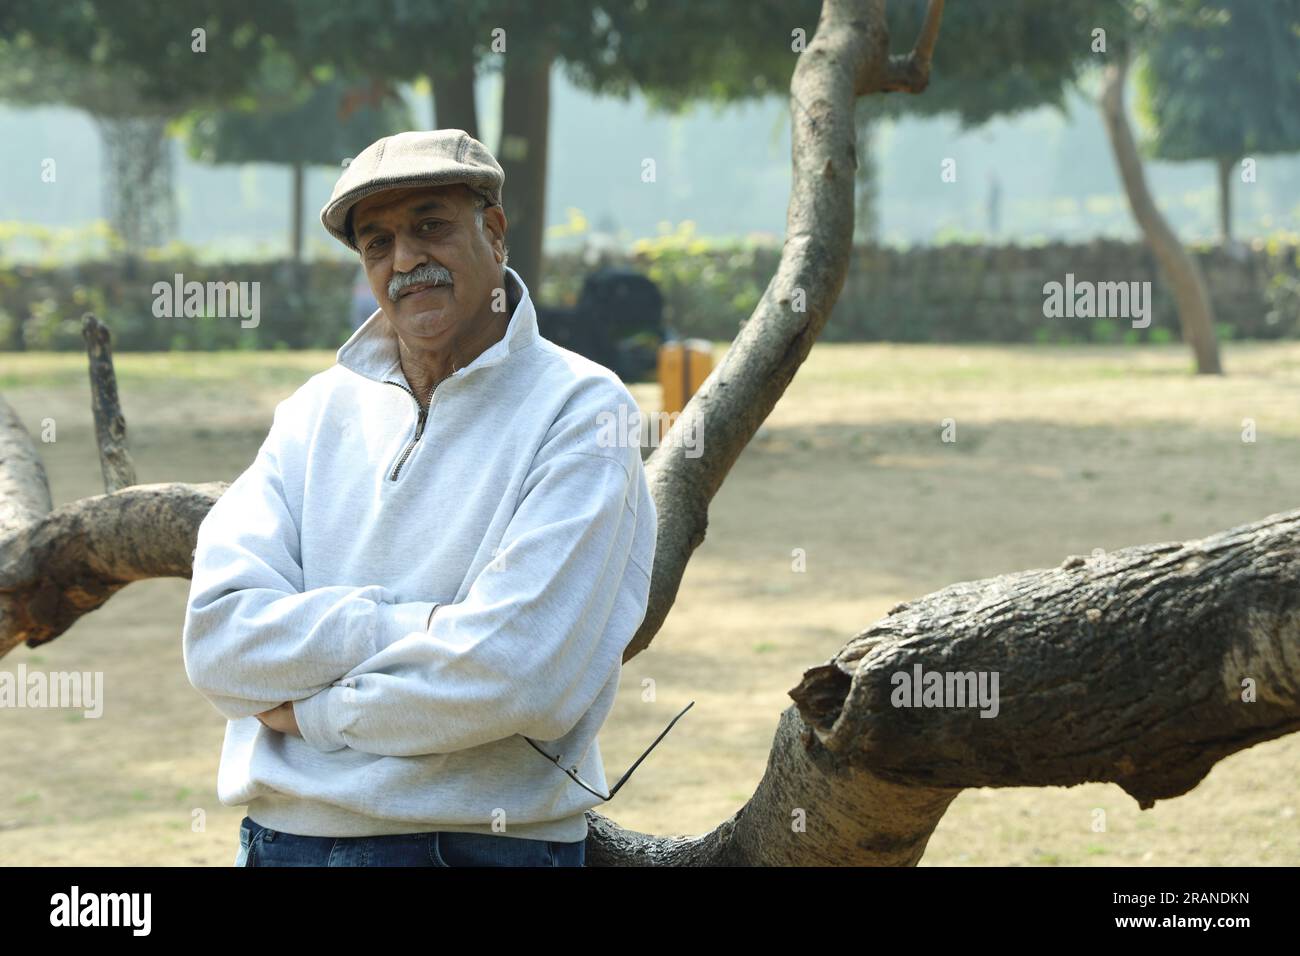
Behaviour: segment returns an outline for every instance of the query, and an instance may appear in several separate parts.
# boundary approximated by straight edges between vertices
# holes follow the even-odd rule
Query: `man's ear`
[[[501,206],[497,205],[486,208],[484,212],[485,219],[484,224],[491,234],[490,242],[498,262],[503,261],[505,254],[505,246],[504,241],[508,226],[508,221]]]

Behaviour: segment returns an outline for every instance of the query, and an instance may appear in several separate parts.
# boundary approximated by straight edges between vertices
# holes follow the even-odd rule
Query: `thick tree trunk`
[[[949,588],[898,606],[827,661],[806,671],[779,722],[763,779],[747,805],[715,829],[697,837],[661,837],[629,831],[589,810],[588,865],[907,865],[917,863],[938,821],[962,787],[1118,782],[1144,806],[1189,791],[1221,757],[1300,728],[1300,510],[1188,543],[1145,546]],[[817,32],[796,68],[792,85],[794,178],[787,240],[777,274],[722,365],[708,379],[649,462],[660,522],[648,617],[626,657],[647,647],[670,607],[686,563],[703,536],[709,502],[732,464],[804,360],[844,281],[853,222],[853,97],[870,91],[923,88],[942,3],[936,0],[912,56],[888,58],[882,0],[826,0]],[[32,437],[0,399],[0,652],[53,639],[132,579],[189,575],[199,524],[225,485],[137,485],[54,509]],[[941,675],[944,688],[965,674],[995,691],[979,705],[909,706],[896,696],[899,676]],[[683,426],[707,428],[703,456],[688,459],[674,437]]]
[[[1131,547],[1088,559],[1074,555],[1054,569],[1028,571],[956,585],[894,608],[890,615],[853,639],[828,663],[809,671],[791,694],[821,742],[838,755],[895,783],[951,787],[1071,785],[1087,781],[1115,781],[1145,807],[1188,791],[1225,755],[1300,728],[1300,514],[1297,509],[1198,540]],[[914,674],[918,665],[925,672],[999,675],[1000,707],[986,719],[971,705],[917,710],[897,704],[894,674]]]
[[[475,72],[473,62],[468,60],[463,62],[438,57],[428,75],[432,88],[434,127],[442,129],[451,128],[462,129],[475,138],[479,139],[477,112],[475,96]]]
[[[657,501],[673,504],[659,508],[657,541],[649,606],[643,624],[624,654],[625,661],[648,646],[672,607],[687,562],[706,535],[708,506],[732,466],[785,391],[824,326],[844,283],[852,247],[856,154],[855,101],[859,95],[902,87],[900,75],[916,76],[921,89],[928,76],[929,54],[889,57],[884,0],[867,0],[863,3],[825,2],[816,34],[796,64],[791,84],[792,186],[787,216],[787,236],[776,272],[750,318],[742,326],[725,357],[701,385],[648,462],[648,478]],[[932,2],[925,30],[937,30],[943,4]],[[690,435],[700,436],[705,453],[689,457]],[[932,49],[924,30],[916,50]]]
[[[1232,239],[1231,212],[1231,176],[1235,163],[1234,158],[1221,158],[1217,160],[1219,210],[1221,242],[1224,247],[1230,246]]]
[[[174,165],[171,141],[166,132],[168,117],[133,117],[99,116],[96,121],[105,153],[104,170],[104,186],[107,217],[110,225],[124,243],[128,257],[137,257],[145,246],[160,245],[172,237],[176,227],[176,214],[172,182]]]
[[[1193,350],[1198,374],[1222,374],[1212,305],[1201,270],[1158,209],[1147,185],[1143,167],[1125,111],[1124,88],[1128,66],[1126,54],[1117,53],[1118,60],[1106,68],[1101,105],[1101,110],[1133,215],[1156,258],[1160,268],[1174,295],[1183,338]]]
[[[503,203],[508,220],[507,244],[510,266],[516,270],[533,291],[535,297],[539,295],[543,274],[543,252],[549,123],[550,77],[553,57],[544,51],[531,51],[527,53],[507,53],[504,72],[501,140],[497,154],[505,173]]]

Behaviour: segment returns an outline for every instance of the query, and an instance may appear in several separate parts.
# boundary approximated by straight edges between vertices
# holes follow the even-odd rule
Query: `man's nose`
[[[395,272],[404,273],[409,272],[417,266],[428,262],[429,258],[422,245],[412,237],[400,232],[395,238],[394,260],[393,267]]]

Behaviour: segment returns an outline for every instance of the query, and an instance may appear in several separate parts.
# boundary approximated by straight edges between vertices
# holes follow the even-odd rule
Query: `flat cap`
[[[408,131],[383,138],[369,145],[345,167],[335,185],[330,199],[321,212],[321,222],[330,233],[354,251],[359,251],[349,235],[348,218],[352,208],[362,198],[383,190],[404,187],[435,186],[462,183],[484,196],[490,204],[500,204],[505,171],[483,144],[461,129],[439,129],[430,131]]]

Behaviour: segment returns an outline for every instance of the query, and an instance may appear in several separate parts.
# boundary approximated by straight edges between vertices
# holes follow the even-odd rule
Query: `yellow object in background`
[[[713,366],[712,343],[704,339],[688,339],[668,342],[661,345],[658,354],[658,377],[661,388],[663,413],[658,420],[661,441],[671,425],[676,419],[675,413],[680,413],[711,371]]]

